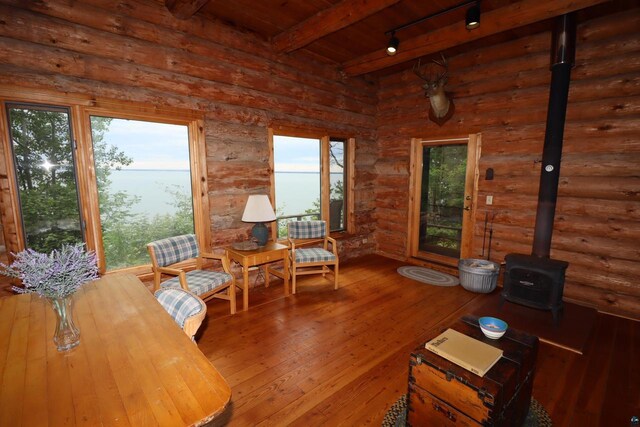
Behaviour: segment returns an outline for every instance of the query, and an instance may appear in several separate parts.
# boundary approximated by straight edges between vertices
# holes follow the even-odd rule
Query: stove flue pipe
[[[558,190],[564,131],[571,70],[575,62],[576,22],[575,16],[572,12],[556,18],[553,34],[551,57],[551,70],[552,74],[548,107],[545,138],[541,166],[541,172],[532,255],[540,257],[549,258]]]

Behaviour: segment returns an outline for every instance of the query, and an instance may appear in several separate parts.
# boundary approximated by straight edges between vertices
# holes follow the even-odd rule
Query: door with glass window
[[[476,162],[479,139],[475,134],[468,138],[443,140],[424,140],[414,139],[413,144],[413,202],[410,230],[410,255],[417,258],[455,265],[458,259],[470,256],[473,224],[473,217],[477,168]]]

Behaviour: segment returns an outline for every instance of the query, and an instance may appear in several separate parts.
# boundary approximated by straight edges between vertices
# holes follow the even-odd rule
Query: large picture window
[[[327,221],[331,232],[348,231],[348,196],[352,186],[349,173],[350,151],[349,139],[333,138],[328,136],[312,137],[273,134],[274,192],[278,239],[286,236],[288,222],[293,221],[315,219],[323,219]]]
[[[91,115],[90,119],[104,252],[107,270],[146,264],[149,258],[146,248],[146,243],[160,239],[194,232],[193,211],[189,154],[188,126],[136,120],[129,120]]]
[[[275,134],[273,144],[275,195],[275,206],[279,238],[287,236],[287,223],[295,220],[321,219],[321,202],[320,139],[304,138],[276,135]]]
[[[4,151],[11,154],[5,158],[11,204],[2,206],[6,238],[9,251],[15,252],[28,248],[47,253],[67,243],[86,242],[88,248],[97,251],[101,272],[125,270],[142,275],[150,270],[146,244],[157,239],[195,232],[202,247],[208,247],[209,241],[208,208],[206,186],[206,163],[202,118],[195,113],[185,110],[164,111],[160,108],[122,102],[96,100],[91,107],[62,95],[48,94],[53,98],[50,106],[29,101],[29,95],[8,100],[1,99]],[[34,97],[42,100],[42,94],[38,93]]]

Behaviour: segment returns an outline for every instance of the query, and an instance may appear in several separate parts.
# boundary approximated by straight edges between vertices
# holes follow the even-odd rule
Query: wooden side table
[[[284,266],[282,277],[284,282],[284,293],[286,297],[290,294],[289,285],[289,267],[288,246],[283,244],[272,242],[268,242],[265,246],[252,250],[241,250],[230,247],[225,248],[227,256],[230,260],[239,263],[243,269],[243,310],[248,310],[249,304],[248,294],[249,290],[248,272],[250,267],[276,262],[283,260]],[[267,268],[265,274],[265,286],[269,286],[269,274],[274,272]]]

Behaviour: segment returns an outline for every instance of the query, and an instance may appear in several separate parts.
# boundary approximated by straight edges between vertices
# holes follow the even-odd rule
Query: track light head
[[[395,36],[395,32],[393,32],[389,41],[386,51],[387,55],[391,56],[396,55],[399,44],[399,39]]]
[[[466,15],[465,23],[468,30],[476,29],[480,24],[480,7],[478,2],[472,6],[467,10]]]

